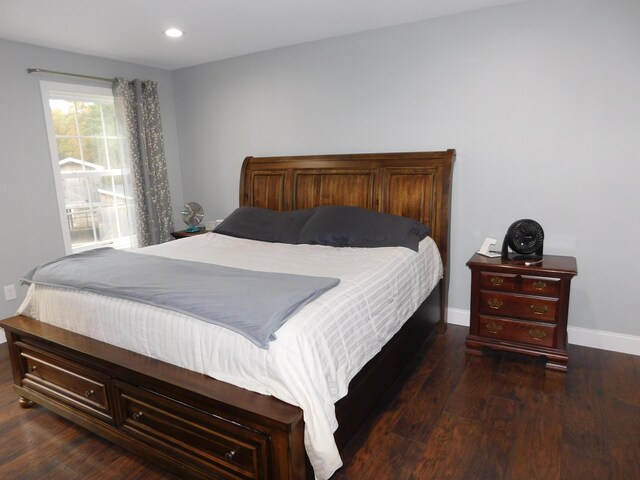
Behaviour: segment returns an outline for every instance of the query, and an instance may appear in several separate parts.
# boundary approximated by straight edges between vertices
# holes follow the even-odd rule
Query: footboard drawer
[[[192,466],[212,478],[231,479],[257,479],[269,477],[270,436],[208,412],[203,411],[161,395],[117,381],[115,383],[119,406],[122,410],[119,417],[123,419],[121,428],[129,434],[138,438],[154,448],[167,452],[178,461],[188,462]]]
[[[108,376],[76,363],[56,354],[22,342],[17,343],[20,359],[20,370],[22,385],[39,392],[54,400],[62,402],[107,421],[113,422],[107,391]]]

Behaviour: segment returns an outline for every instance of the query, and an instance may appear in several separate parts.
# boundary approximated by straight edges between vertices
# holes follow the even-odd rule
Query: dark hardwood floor
[[[344,465],[331,480],[380,479],[545,479],[640,479],[640,357],[570,345],[569,374],[545,370],[541,361],[512,354],[495,353],[484,357],[471,357],[464,354],[465,327],[450,326],[446,335],[437,337],[425,348],[426,354],[405,372],[376,413],[367,420],[343,452]],[[6,345],[0,346],[0,479],[172,479],[176,477],[39,407],[26,410],[19,407],[12,385]]]

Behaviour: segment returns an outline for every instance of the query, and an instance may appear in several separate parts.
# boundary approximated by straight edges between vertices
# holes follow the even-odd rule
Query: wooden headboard
[[[323,205],[340,205],[355,206],[412,218],[430,226],[432,230],[432,237],[438,245],[444,263],[445,271],[442,287],[442,324],[444,330],[446,301],[448,286],[449,240],[452,170],[456,151],[451,149],[446,151],[426,152],[266,157],[246,157],[242,167],[240,185],[240,205],[282,210],[293,210],[311,208]]]

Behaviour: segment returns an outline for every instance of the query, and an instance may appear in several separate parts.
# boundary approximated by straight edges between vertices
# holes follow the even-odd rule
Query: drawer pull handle
[[[89,398],[96,392],[92,389],[85,391],[85,397],[88,398]]]
[[[543,315],[547,313],[549,309],[548,305],[542,304],[531,304],[530,308],[534,314],[541,315]]]
[[[138,411],[134,413],[133,414],[132,416],[134,420],[139,420],[143,415],[143,411]]]
[[[237,453],[237,449],[234,449],[229,452],[225,453],[225,459],[228,461],[233,461],[233,459],[236,453]]]
[[[488,331],[494,334],[496,334],[500,332],[503,328],[502,326],[494,322],[492,322],[485,325]]]
[[[547,335],[544,331],[537,329],[532,329],[528,331],[528,334],[533,338],[539,340],[543,339]]]
[[[495,287],[497,287],[503,284],[504,283],[504,279],[501,277],[492,277],[490,280],[491,284]]]
[[[503,305],[503,301],[500,299],[496,298],[492,298],[487,301],[487,303],[491,309],[499,310]]]
[[[545,289],[547,285],[546,282],[540,281],[535,281],[532,285],[535,290],[541,291]]]
[[[36,371],[37,370],[37,366],[33,365],[34,366],[28,366],[28,372],[32,373]]]

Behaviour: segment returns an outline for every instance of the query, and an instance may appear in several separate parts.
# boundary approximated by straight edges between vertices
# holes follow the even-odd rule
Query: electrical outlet
[[[12,285],[8,285],[4,286],[4,291],[5,299],[6,301],[10,301],[16,299],[17,297],[16,289],[15,284],[10,284]]]

